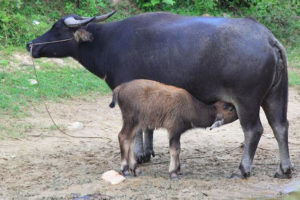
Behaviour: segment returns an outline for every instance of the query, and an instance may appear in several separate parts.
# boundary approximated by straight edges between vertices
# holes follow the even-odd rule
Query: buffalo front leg
[[[252,105],[254,104],[244,104],[244,106],[242,105],[238,105],[238,114],[240,121],[244,134],[244,148],[241,162],[239,167],[241,174],[242,178],[248,178],[250,175],[251,171],[251,167],[256,150],[260,139],[263,132],[263,128],[259,117],[259,111],[260,107],[259,105],[255,106]]]
[[[149,129],[146,129],[144,133],[144,135],[142,129],[141,129],[139,130],[138,130],[135,137],[134,146],[134,153],[138,163],[142,163],[149,162],[151,158],[151,154],[154,158],[155,154],[153,148],[153,130]]]
[[[144,159],[144,153],[143,136],[143,130],[141,129],[137,131],[136,134],[134,141],[134,154],[138,163],[143,163]]]
[[[143,161],[145,162],[149,162],[151,158],[151,156],[155,157],[155,153],[153,149],[153,130],[149,129],[146,129],[144,133],[144,157]]]

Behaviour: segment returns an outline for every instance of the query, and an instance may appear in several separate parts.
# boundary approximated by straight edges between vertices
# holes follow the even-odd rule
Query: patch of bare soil
[[[149,164],[141,165],[142,176],[127,179],[119,185],[111,185],[100,178],[102,173],[111,169],[119,170],[120,164],[120,155],[117,135],[121,128],[121,116],[118,108],[112,109],[108,107],[112,96],[98,96],[92,100],[77,99],[65,101],[60,103],[48,102],[49,106],[54,118],[60,126],[66,127],[75,122],[81,122],[83,126],[67,133],[77,136],[98,136],[103,138],[94,139],[70,138],[51,128],[52,124],[43,106],[39,105],[29,110],[30,115],[21,121],[25,124],[29,124],[34,128],[27,135],[26,139],[18,140],[6,140],[0,142],[0,199],[107,199],[111,198],[118,199],[240,199],[277,197],[282,193],[287,192],[291,187],[300,182],[300,133],[300,92],[291,88],[290,92],[288,117],[290,122],[289,134],[290,140],[290,154],[295,166],[294,177],[290,180],[278,180],[273,177],[279,162],[278,145],[262,112],[261,116],[264,128],[264,134],[260,142],[253,165],[251,178],[245,180],[229,178],[232,173],[237,172],[242,152],[240,145],[243,141],[243,134],[238,121],[211,131],[202,129],[196,129],[189,131],[182,136],[181,143],[182,149],[181,158],[183,177],[176,181],[170,181],[168,174],[169,159],[167,133],[163,130],[156,131],[154,135],[154,145],[156,156]],[[38,137],[32,136],[42,134]]]

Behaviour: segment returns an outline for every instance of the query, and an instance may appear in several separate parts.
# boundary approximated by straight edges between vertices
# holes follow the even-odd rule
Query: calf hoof
[[[123,176],[129,178],[127,177],[131,177],[131,174],[129,170],[129,166],[127,165],[122,168],[124,169],[121,169],[121,173]]]
[[[240,178],[245,179],[249,178],[251,175],[250,171],[246,170],[242,164],[239,166],[239,167],[241,174]]]
[[[292,178],[292,176],[293,166],[291,165],[292,166],[287,166],[283,167],[281,163],[279,167],[279,168],[276,173],[275,172],[274,178],[284,179],[288,179]]]
[[[177,169],[169,173],[170,175],[170,179],[173,180],[178,180],[180,177],[181,176],[183,175],[180,169],[180,165]]]
[[[179,177],[177,173],[175,172],[171,172],[170,175],[170,179],[173,180],[179,180]]]
[[[132,170],[133,175],[136,176],[141,176],[142,175],[142,171],[137,167],[136,168]]]

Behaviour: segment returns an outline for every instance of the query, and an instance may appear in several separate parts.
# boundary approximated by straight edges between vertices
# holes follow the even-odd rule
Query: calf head
[[[225,124],[230,123],[238,119],[238,118],[235,107],[231,104],[219,101],[215,103],[214,104],[214,105],[216,109],[216,117],[215,121],[210,128],[211,129],[218,127]]]

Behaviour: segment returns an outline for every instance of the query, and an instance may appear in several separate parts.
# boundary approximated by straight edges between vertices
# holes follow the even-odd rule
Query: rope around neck
[[[50,112],[46,103],[46,97],[43,95],[42,90],[40,85],[40,81],[39,81],[35,64],[32,54],[33,45],[34,46],[35,46],[43,44],[49,44],[62,42],[69,41],[75,38],[70,38],[68,39],[60,40],[56,41],[46,42],[36,43],[32,43],[30,46],[30,55],[33,65],[34,72],[37,82],[39,93],[40,97],[43,99],[43,103],[46,110],[52,122],[57,129],[58,130],[63,134],[73,138],[82,138],[97,139],[95,138],[101,139],[105,139],[111,141],[109,142],[113,141],[111,139],[106,137],[88,136],[73,136],[67,133],[58,126],[52,116]],[[37,137],[40,136],[39,134]]]
[[[48,44],[57,43],[73,40],[74,39],[72,36],[71,38],[60,40],[53,41],[47,42],[33,43],[31,45],[31,50],[33,46],[41,45],[44,44]]]

